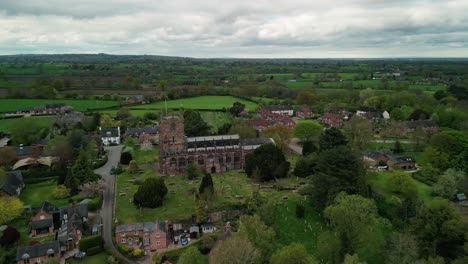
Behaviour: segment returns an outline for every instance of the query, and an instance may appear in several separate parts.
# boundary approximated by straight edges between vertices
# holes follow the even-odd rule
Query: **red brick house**
[[[115,236],[117,244],[122,244],[128,247],[137,249],[135,248],[143,249],[146,255],[150,254],[151,251],[166,249],[168,245],[168,240],[166,224],[160,221],[150,222],[130,224],[120,225],[116,226],[116,234]]]
[[[257,119],[255,120],[249,120],[248,119],[247,124],[255,128],[255,130],[259,131],[260,132],[262,131],[270,126],[270,124],[267,120],[263,119]]]
[[[296,117],[305,119],[309,119],[313,117],[313,113],[312,112],[308,106],[299,106],[296,112]]]
[[[59,213],[59,208],[52,204],[47,201],[44,201],[37,213],[31,218],[31,234],[33,237],[38,235],[45,234],[52,234],[54,231],[54,214]]]
[[[16,263],[19,264],[46,263],[49,259],[54,258],[58,260],[60,256],[61,251],[60,250],[60,246],[58,241],[54,241],[50,242],[42,243],[26,246],[18,247],[16,257]]]
[[[343,120],[340,115],[328,112],[324,114],[324,115],[317,119],[318,122],[326,126],[327,127],[331,127],[342,128],[344,123]]]

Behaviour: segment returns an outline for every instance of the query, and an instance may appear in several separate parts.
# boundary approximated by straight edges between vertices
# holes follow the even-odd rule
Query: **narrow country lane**
[[[111,175],[110,171],[113,165],[116,167],[119,161],[121,152],[122,150],[122,146],[113,146],[105,148],[108,152],[108,159],[107,163],[103,166],[95,170],[95,173],[100,174],[105,181],[105,189],[103,193],[103,202],[101,212],[100,211],[103,227],[102,231],[105,243],[108,247],[128,263],[133,263],[135,262],[127,258],[120,253],[115,246],[113,242],[112,235],[112,229],[114,209],[115,193],[115,175]]]

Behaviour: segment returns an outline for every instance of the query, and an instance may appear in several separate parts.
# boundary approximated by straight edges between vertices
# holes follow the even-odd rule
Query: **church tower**
[[[176,116],[168,116],[162,117],[160,124],[160,136],[159,134],[160,139],[159,143],[160,147],[160,154],[164,154],[177,152],[185,150],[185,146],[184,123],[183,116]]]

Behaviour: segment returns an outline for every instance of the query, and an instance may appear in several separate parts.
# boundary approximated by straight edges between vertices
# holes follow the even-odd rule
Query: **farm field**
[[[15,124],[25,122],[34,122],[46,127],[48,127],[51,121],[54,117],[52,116],[39,116],[37,117],[29,117],[10,119],[0,119],[0,131],[4,131],[7,132],[11,131],[11,130]]]
[[[0,112],[4,112],[13,111],[19,108],[26,108],[30,107],[41,106],[50,103],[63,103],[72,107],[76,110],[81,111],[85,111],[89,109],[108,107],[116,106],[118,103],[114,101],[90,100],[78,100],[56,99],[52,100],[46,99],[0,99]]]
[[[258,104],[238,98],[231,96],[201,96],[197,97],[182,99],[172,100],[165,102],[161,102],[150,104],[143,105],[132,107],[132,109],[164,109],[166,106],[166,102],[168,108],[175,108],[175,109],[183,107],[183,108],[200,109],[221,109],[230,107],[234,102],[240,102],[246,105],[249,110],[255,110],[258,106]]]

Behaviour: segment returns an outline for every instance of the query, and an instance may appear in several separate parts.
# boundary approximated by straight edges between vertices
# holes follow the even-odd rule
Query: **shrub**
[[[70,190],[64,185],[59,185],[57,186],[56,186],[53,192],[53,197],[57,199],[62,199],[70,196]]]
[[[120,161],[121,164],[128,165],[133,158],[132,154],[129,152],[122,152],[121,156]]]
[[[305,214],[305,208],[303,204],[299,203],[297,203],[296,206],[296,217],[299,218],[304,218]]]
[[[127,169],[128,173],[133,174],[138,173],[139,169],[137,164],[135,160],[131,160]]]
[[[132,257],[136,258],[140,257],[144,255],[144,250],[140,249],[134,249],[132,252]]]
[[[94,247],[88,248],[86,252],[88,256],[91,256],[96,255],[102,252],[103,252],[103,248],[100,246],[96,246]]]
[[[79,247],[80,251],[87,252],[88,249],[95,247],[101,247],[104,245],[104,241],[101,235],[94,235],[92,236],[86,237],[81,239],[79,242]]]
[[[0,245],[4,247],[8,247],[15,243],[15,242],[19,240],[20,236],[20,234],[15,228],[8,226],[3,232],[2,238],[1,236],[0,239]]]
[[[88,203],[88,210],[92,211],[100,209],[102,207],[102,203],[103,201],[102,196],[98,196],[94,198]]]
[[[154,178],[150,178],[146,179],[143,185],[140,185],[137,191],[134,195],[133,201],[136,206],[140,206],[148,208],[155,208],[162,205],[164,197],[167,194],[168,190],[164,182],[164,180],[160,177],[156,177]]]

